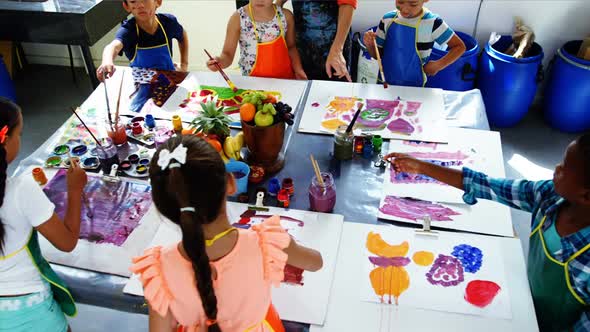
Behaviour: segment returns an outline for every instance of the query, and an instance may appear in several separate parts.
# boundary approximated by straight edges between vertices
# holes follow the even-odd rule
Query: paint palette
[[[153,128],[149,128],[146,124],[144,117],[133,117],[126,126],[126,130],[128,138],[135,140],[147,146],[152,146],[155,142],[155,134]]]
[[[95,145],[87,141],[78,139],[70,139],[64,144],[56,146],[45,162],[45,167],[50,168],[69,168],[70,164],[70,158],[79,160],[79,165],[84,169],[91,170],[99,169],[100,161],[96,153],[96,149]]]
[[[153,152],[146,149],[143,149],[127,156],[119,165],[119,169],[128,176],[133,177],[139,178],[143,178],[148,176],[149,166],[153,153]]]

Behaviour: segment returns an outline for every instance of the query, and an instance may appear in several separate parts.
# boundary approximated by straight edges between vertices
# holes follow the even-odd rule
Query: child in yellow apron
[[[465,168],[461,171],[446,168],[415,159],[403,154],[394,153],[386,156],[396,171],[423,174],[431,177],[465,191],[464,201],[469,204],[475,204],[479,198],[497,201],[508,206],[532,213],[530,244],[527,266],[528,277],[540,331],[588,331],[590,327],[589,305],[590,291],[590,134],[586,134],[573,141],[567,148],[564,159],[555,169],[553,180],[536,181],[497,179],[490,178],[484,174]]]
[[[232,16],[229,21],[224,47],[221,55],[207,62],[207,66],[213,71],[217,70],[216,62],[223,68],[230,66],[233,61],[238,42],[240,46],[240,54],[239,65],[243,76],[250,76],[289,79],[308,79],[303,70],[295,42],[294,17],[291,12],[274,5],[272,0],[257,0],[251,2],[246,6],[239,8]]]
[[[66,251],[74,250],[79,233],[81,202],[81,193],[86,183],[86,174],[74,161],[68,172],[68,205],[69,211],[63,223],[53,210],[55,208],[29,173],[16,178],[6,178],[7,165],[15,159],[19,149],[22,126],[22,117],[19,107],[8,100],[0,98],[0,326],[0,331],[18,332],[23,331],[46,331],[65,332],[68,327],[64,314],[73,316],[77,313],[74,301],[66,286],[43,257],[40,250],[37,231],[41,232],[57,248]]]

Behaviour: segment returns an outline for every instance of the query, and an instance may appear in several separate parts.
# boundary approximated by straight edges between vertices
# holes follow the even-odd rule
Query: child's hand
[[[82,192],[87,182],[87,177],[86,173],[79,165],[77,160],[72,158],[70,164],[70,166],[67,172],[67,183],[68,193],[74,193],[78,194]]]
[[[422,174],[421,166],[422,162],[408,155],[400,153],[392,153],[385,156],[384,159],[392,164],[392,166],[396,172],[401,172],[415,174]]]
[[[435,76],[441,69],[440,64],[436,61],[429,61],[423,68],[427,76]]]
[[[103,81],[105,76],[108,78],[112,77],[115,71],[115,67],[114,64],[110,63],[106,64],[103,63],[96,71],[97,77],[101,82]]]
[[[207,66],[210,70],[215,72],[219,70],[220,69],[216,66],[220,64],[219,60],[221,59],[219,57],[215,57],[214,60],[211,60],[207,61]]]
[[[363,36],[363,42],[366,48],[374,48],[374,44],[376,39],[376,33],[372,31],[367,31]]]
[[[307,76],[304,70],[302,69],[298,70],[296,70],[294,74],[295,74],[295,78],[298,80],[308,80]]]

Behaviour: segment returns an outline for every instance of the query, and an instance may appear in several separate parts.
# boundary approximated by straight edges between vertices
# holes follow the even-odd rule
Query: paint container
[[[276,178],[271,178],[268,185],[268,191],[269,195],[274,196],[276,196],[280,190],[280,183],[278,179]]]
[[[102,166],[103,171],[106,173],[110,172],[111,169],[114,164],[119,164],[119,159],[117,153],[117,149],[113,142],[111,138],[102,138],[101,141],[102,148],[100,147],[97,148],[97,154],[99,159]]]
[[[142,134],[143,133],[143,129],[140,122],[133,122],[131,126],[132,133],[134,136],[138,136]]]
[[[172,121],[173,127],[176,132],[182,132],[183,128],[181,119],[179,115],[173,115],[172,117]]]
[[[250,183],[256,184],[261,182],[263,180],[265,173],[264,168],[259,166],[252,165],[251,167],[250,165],[250,174],[248,179]]]
[[[127,160],[123,160],[125,161],[121,162],[120,169],[124,171],[131,169],[132,165],[131,161]]]
[[[48,181],[48,180],[42,168],[38,167],[37,167],[32,170],[32,174],[35,181],[40,185],[45,185]]]
[[[84,167],[87,168],[96,168],[98,167],[100,162],[98,158],[94,157],[92,157],[85,159],[83,162]]]
[[[58,167],[60,164],[61,166],[62,161],[61,157],[57,156],[52,156],[47,159],[45,163],[46,167]]]
[[[292,178],[284,178],[282,182],[282,189],[286,189],[290,196],[294,194],[294,186]]]
[[[140,164],[138,165],[148,166],[150,163],[150,159],[144,158],[142,159],[140,159],[138,163]]]
[[[348,160],[352,159],[353,155],[353,148],[354,136],[352,132],[346,133],[347,125],[343,125],[338,127],[334,135],[334,145],[333,150],[334,158],[338,160]]]
[[[373,151],[376,153],[381,153],[382,143],[383,145],[383,140],[382,136],[378,135],[374,135],[372,141],[373,147]]]
[[[236,179],[236,184],[237,190],[235,194],[247,193],[248,189],[248,177],[250,173],[250,167],[246,163],[234,160],[230,160],[229,162],[225,164],[226,172],[231,173],[241,173],[243,174],[242,178]]]
[[[310,208],[312,211],[321,212],[327,213],[332,211],[335,205],[336,201],[336,187],[333,178],[332,174],[327,172],[322,172],[321,174],[323,181],[324,185],[322,186],[318,181],[317,177],[313,177],[308,191],[310,203]]]
[[[53,152],[57,155],[62,155],[66,154],[70,152],[70,147],[66,145],[60,145],[56,147],[55,148]]]
[[[357,136],[354,140],[354,152],[357,154],[362,154],[363,152],[363,146],[364,138],[361,136]]]
[[[145,117],[145,126],[149,129],[153,129],[156,125],[153,115],[149,114],[148,113]]]
[[[139,174],[146,174],[148,170],[148,167],[143,165],[139,165],[141,166],[137,166],[136,171]]]
[[[88,150],[87,146],[85,145],[78,145],[71,149],[71,154],[75,156],[81,156],[85,154]]]
[[[133,164],[137,164],[139,162],[140,158],[137,154],[132,154],[128,156],[128,161]]]
[[[171,137],[170,130],[168,127],[163,126],[159,126],[154,129],[155,138],[154,136],[155,147],[157,148],[161,145],[167,142],[170,137]]]
[[[373,150],[372,137],[365,137],[365,139],[363,145],[363,151],[362,155],[364,159],[371,159],[373,155]]]
[[[111,124],[107,119],[106,124],[108,138],[109,136],[115,145],[121,145],[126,143],[127,139],[126,126],[121,123],[119,118],[119,121],[115,121]]]
[[[79,165],[80,161],[80,158],[76,157],[71,157],[69,158],[64,161],[65,167],[69,168],[71,166],[71,162],[72,160],[76,160],[78,163]]]
[[[279,207],[288,208],[290,204],[289,193],[289,191],[285,189],[282,189],[278,192],[277,197],[277,204]]]

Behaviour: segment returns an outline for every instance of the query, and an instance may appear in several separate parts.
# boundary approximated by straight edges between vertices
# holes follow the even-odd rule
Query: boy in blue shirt
[[[384,75],[387,83],[395,85],[423,87],[426,83],[428,76],[433,76],[443,69],[455,62],[464,53],[466,48],[463,42],[445,22],[437,15],[422,6],[429,0],[396,0],[396,10],[385,14],[380,22],[376,33],[371,31],[365,33],[363,41],[372,57],[376,58],[376,51],[374,45],[376,41],[382,60]],[[430,55],[435,42],[440,45],[448,44],[448,54],[436,61],[429,61]]]

